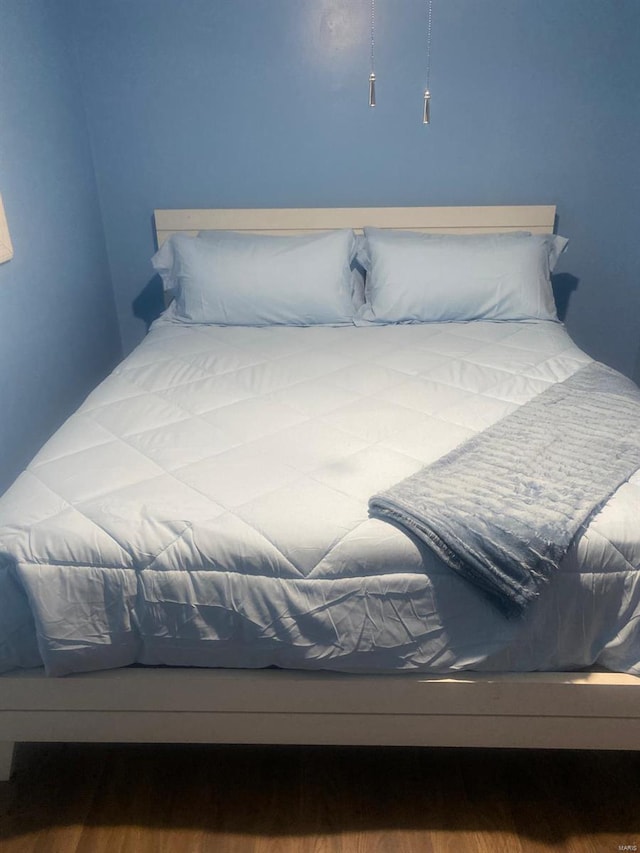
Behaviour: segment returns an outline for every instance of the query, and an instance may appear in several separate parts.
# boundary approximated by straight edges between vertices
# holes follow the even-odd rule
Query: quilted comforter
[[[521,620],[509,620],[421,544],[367,513],[368,498],[435,460],[589,362],[559,324],[483,322],[365,327],[266,328],[183,326],[161,318],[144,341],[59,430],[0,501],[0,671],[43,664],[51,675],[138,663],[201,666],[322,668],[348,671],[559,670],[598,665],[640,675],[640,475],[623,484],[574,540],[555,577]]]

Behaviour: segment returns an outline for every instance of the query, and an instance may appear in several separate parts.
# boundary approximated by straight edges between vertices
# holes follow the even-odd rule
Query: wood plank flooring
[[[0,853],[308,853],[513,853],[548,850],[587,853],[640,849],[640,754],[377,748],[123,745],[22,745],[18,749],[11,783],[0,783]]]

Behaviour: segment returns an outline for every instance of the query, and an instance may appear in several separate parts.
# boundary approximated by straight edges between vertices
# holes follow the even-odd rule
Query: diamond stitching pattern
[[[363,328],[253,329],[176,327],[161,321],[138,349],[92,395],[32,464],[29,473],[55,494],[60,483],[61,501],[97,529],[96,544],[104,534],[126,555],[123,562],[140,573],[176,573],[188,585],[189,569],[198,574],[198,547],[212,548],[201,560],[223,589],[233,589],[230,578],[238,575],[238,584],[297,582],[300,590],[320,580],[330,590],[351,580],[366,590],[375,578],[392,577],[416,584],[422,559],[407,539],[366,516],[366,500],[397,467],[398,480],[588,362],[559,325],[480,323]],[[596,520],[578,544],[578,568],[585,579],[593,573],[591,555],[608,547],[609,573],[632,570],[634,557],[606,538],[606,527]],[[50,539],[53,554],[31,556],[37,564],[80,568],[108,562],[88,544],[75,563],[56,553],[54,503],[35,506],[31,527]],[[104,489],[90,489],[92,464],[105,471],[123,448],[131,455],[126,488],[116,482]],[[243,577],[242,544],[228,551],[220,532],[233,522],[251,544],[264,543],[264,557]],[[456,586],[447,573],[435,571],[428,583],[420,574],[420,584],[433,599],[430,583]],[[388,617],[401,625],[404,614],[392,601]],[[366,543],[369,562],[357,557],[358,541]],[[384,472],[368,471],[366,461],[384,466]],[[246,618],[256,602],[241,601]],[[308,613],[326,611],[325,605],[315,603]],[[126,541],[127,522],[137,533]],[[198,506],[193,520],[185,506]],[[169,590],[174,580],[168,578],[162,589]],[[385,553],[384,565],[374,556]],[[433,661],[445,653],[435,650]]]
[[[361,329],[362,350],[353,344],[354,329],[237,329],[203,328],[184,330],[162,323],[115,372],[106,396],[100,388],[80,410],[114,438],[147,459],[162,472],[206,497],[188,472],[211,469],[213,478],[217,459],[223,462],[229,453],[265,454],[272,461],[280,455],[307,482],[312,482],[315,468],[333,464],[369,447],[391,447],[407,456],[407,448],[394,444],[393,435],[406,433],[408,427],[431,429],[440,421],[444,431],[464,426],[460,441],[470,426],[457,416],[473,398],[487,412],[490,423],[507,407],[522,402],[556,379],[558,370],[567,375],[586,359],[558,326],[522,324],[515,329],[501,324],[483,323]],[[336,404],[318,417],[302,410],[293,420],[246,441],[232,439],[235,410],[260,412],[260,406],[299,388],[313,388],[315,382],[319,390],[334,388],[350,402]],[[154,427],[133,416],[126,427],[118,428],[119,410],[130,399],[144,412],[146,400],[168,419]],[[411,382],[436,401],[427,414],[420,400],[412,405]],[[172,441],[183,443],[191,438],[191,458],[180,459],[180,446],[172,453]],[[73,468],[77,454],[72,445],[56,460]],[[43,477],[55,459],[34,465],[33,473]],[[500,391],[514,381],[523,385],[515,396]],[[242,516],[242,504],[214,503]],[[283,487],[265,482],[264,499]],[[342,436],[331,459],[331,435]],[[323,433],[326,437],[326,450],[316,443]],[[420,459],[415,443],[408,457]],[[258,530],[259,534],[274,544],[267,530]],[[539,346],[549,338],[552,353]],[[123,381],[123,400],[117,394],[118,382]],[[387,355],[372,359],[377,348]],[[330,457],[314,459],[315,451]],[[216,427],[216,415],[225,426]],[[257,496],[249,490],[252,503]]]

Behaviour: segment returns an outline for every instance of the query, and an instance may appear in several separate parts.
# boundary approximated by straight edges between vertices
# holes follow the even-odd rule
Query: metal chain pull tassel
[[[430,122],[430,104],[431,100],[430,85],[431,55],[432,16],[432,0],[427,0],[427,34],[426,57],[426,85],[424,93],[423,112],[423,124],[428,125]]]
[[[370,64],[369,87],[369,107],[376,107],[376,94],[375,85],[376,77],[374,68],[375,46],[375,0],[371,0],[370,38]]]
[[[430,106],[431,94],[427,88],[424,93],[423,123],[425,125],[430,123]]]

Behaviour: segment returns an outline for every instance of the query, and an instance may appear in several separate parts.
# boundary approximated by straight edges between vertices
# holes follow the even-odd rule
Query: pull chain
[[[374,68],[375,52],[375,0],[371,0],[370,36],[370,64],[369,87],[369,107],[376,107],[376,94],[375,85],[376,77]]]
[[[432,14],[432,0],[427,0],[427,32],[426,55],[426,84],[424,93],[423,112],[423,124],[430,124],[430,104],[431,100],[430,85],[431,59]]]

